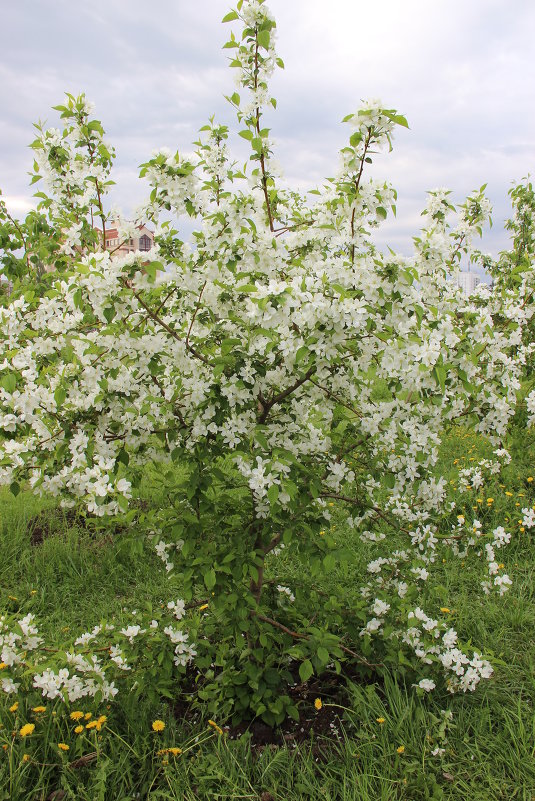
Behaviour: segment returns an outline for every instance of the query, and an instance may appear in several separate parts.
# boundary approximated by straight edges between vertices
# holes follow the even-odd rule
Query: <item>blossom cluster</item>
[[[161,606],[167,611],[150,621],[145,628],[139,622],[122,627],[112,624],[101,624],[77,637],[71,646],[64,649],[51,648],[39,634],[33,615],[29,614],[22,618],[3,616],[0,620],[0,689],[9,695],[36,690],[44,697],[53,700],[57,698],[69,704],[85,697],[112,700],[119,691],[115,683],[130,672],[138,678],[143,670],[148,651],[156,646],[161,651],[169,650],[169,658],[178,667],[185,667],[197,654],[187,631],[179,631],[172,626],[172,619],[181,619],[185,613],[185,603],[180,599]],[[31,686],[27,686],[30,665],[31,669]],[[134,620],[140,614],[133,611]],[[134,679],[126,686],[131,687]]]
[[[270,98],[267,81],[279,60],[274,49],[275,23],[263,0],[248,0],[228,16],[244,23],[242,39],[229,39],[240,92],[228,98],[236,108],[243,138],[251,144],[251,175],[228,162],[226,127],[210,123],[193,156],[160,149],[141,169],[151,189],[142,213],[158,226],[157,245],[148,253],[112,257],[103,244],[107,216],[102,203],[112,158],[98,121],[89,121],[86,99],[69,97],[61,112],[70,121],[63,133],[46,129],[36,141],[37,167],[52,196],[42,201],[61,237],[69,268],[50,272],[46,293],[16,291],[0,311],[0,483],[61,497],[63,504],[84,503],[91,514],[102,516],[126,512],[142,467],[197,459],[214,480],[221,476],[249,494],[250,508],[233,530],[235,552],[263,560],[279,541],[281,519],[294,521],[284,545],[303,541],[331,518],[329,503],[342,504],[361,537],[378,550],[360,594],[369,603],[362,637],[383,635],[387,616],[396,612],[390,595],[400,599],[431,574],[438,539],[436,521],[445,506],[446,479],[437,474],[438,450],[447,427],[468,416],[494,446],[496,458],[461,473],[463,486],[475,486],[508,459],[501,443],[517,407],[517,395],[531,350],[525,339],[534,310],[531,277],[514,289],[499,287],[467,299],[450,279],[491,213],[482,190],[471,195],[457,213],[445,188],[431,191],[412,257],[381,253],[373,243],[372,232],[395,207],[396,193],[389,184],[366,179],[364,169],[373,154],[390,146],[396,126],[408,124],[397,112],[372,99],[346,118],[351,130],[336,176],[312,197],[277,184],[272,142],[261,118]],[[486,661],[461,655],[452,632],[442,635],[419,610],[412,610],[408,631],[396,621],[395,636],[455,674],[449,685],[471,690],[489,671]],[[71,693],[89,693],[103,677],[100,663],[76,658],[71,667],[83,676]],[[160,536],[155,548],[169,573],[183,553],[184,538]],[[171,625],[164,629],[179,667],[195,656],[185,634]],[[497,531],[484,550],[490,579],[501,594],[509,578],[495,571],[494,550],[506,541]],[[195,218],[198,225],[191,242],[183,242],[164,215]],[[42,677],[44,692],[70,692],[71,672]],[[200,481],[181,511],[202,528]],[[135,625],[120,632],[129,646],[152,633]],[[130,666],[122,644],[113,645],[112,662],[123,672]],[[102,219],[102,236],[96,236],[87,219],[94,213]],[[210,561],[202,567],[208,587],[216,580]],[[261,580],[252,581],[256,599],[261,599]],[[526,403],[533,418],[535,406],[532,393]],[[242,575],[262,575],[254,565]],[[404,545],[390,548],[391,535]]]

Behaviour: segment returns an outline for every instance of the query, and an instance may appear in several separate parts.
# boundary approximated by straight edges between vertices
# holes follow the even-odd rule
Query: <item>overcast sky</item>
[[[390,179],[398,191],[398,219],[386,224],[377,240],[409,255],[413,236],[418,234],[426,190],[446,185],[458,201],[485,182],[494,208],[494,228],[485,238],[484,251],[496,253],[508,245],[503,223],[509,213],[508,188],[534,169],[535,139],[535,0],[292,0],[271,0],[268,4],[277,19],[279,53],[287,67],[272,80],[279,111],[269,120],[277,147],[276,156],[290,181],[307,189],[333,173],[349,130],[339,120],[357,108],[361,98],[377,97],[406,116],[411,130],[398,130],[393,154],[384,154],[373,167],[373,175]],[[127,213],[145,197],[144,183],[137,179],[138,165],[160,146],[188,151],[210,114],[232,126],[234,113],[222,96],[234,92],[234,78],[226,63],[230,52],[221,49],[235,23],[223,25],[219,21],[233,5],[225,0],[154,0],[153,4],[136,0],[20,0],[3,4],[0,64],[0,186],[13,212],[23,214],[33,202],[27,174],[31,167],[32,122],[43,118],[56,127],[57,117],[50,107],[61,102],[65,91],[77,94],[85,90],[117,151],[113,200]],[[238,140],[236,154],[244,158],[243,140]]]

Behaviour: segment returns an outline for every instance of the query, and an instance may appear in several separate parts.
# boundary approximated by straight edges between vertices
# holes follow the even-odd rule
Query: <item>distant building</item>
[[[137,251],[144,252],[150,251],[154,245],[154,233],[145,225],[139,225],[136,230],[136,236],[127,240],[120,239],[118,230],[111,220],[110,227],[106,229],[106,237],[105,246],[112,256],[116,258],[125,256],[129,253]]]
[[[476,288],[481,282],[480,276],[470,272],[459,272],[456,277],[457,282],[458,286],[462,289],[465,295],[470,295]]]

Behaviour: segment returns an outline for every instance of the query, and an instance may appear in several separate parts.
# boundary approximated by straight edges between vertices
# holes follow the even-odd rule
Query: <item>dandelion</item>
[[[199,611],[202,611],[208,608],[209,604],[207,603],[205,604],[204,604],[199,607]]]
[[[88,712],[88,713],[85,714],[84,717],[85,720],[90,720],[92,718],[92,714]]]
[[[30,761],[31,758],[29,754],[24,754],[22,758],[22,763]]]
[[[17,711],[19,705],[18,702],[16,702],[11,706],[9,707],[9,711],[13,713]]]
[[[527,478],[527,482],[531,483],[532,481],[533,483],[534,479],[532,476],[528,476]]]
[[[173,756],[177,756],[181,754],[182,753],[182,749],[177,747],[171,747],[167,749],[168,753],[172,754]]]
[[[7,668],[7,663],[3,662],[0,662],[0,670]]]
[[[405,746],[404,745],[400,745],[396,750],[398,754],[403,754],[405,750]]]
[[[70,748],[70,746],[64,743],[58,743],[58,749],[59,749],[65,752],[69,750]]]
[[[314,702],[314,706],[317,711],[321,710],[323,705],[322,702],[323,701],[319,698],[316,698]]]
[[[80,734],[84,731],[84,727],[81,725],[79,725],[75,727],[74,731],[76,734]]]
[[[77,721],[84,717],[84,713],[81,711],[73,711],[70,715],[70,719],[74,721]]]
[[[445,607],[441,607],[440,610],[443,613],[450,613],[451,615],[451,610],[449,608]]]
[[[219,735],[223,734],[223,730],[212,720],[208,720],[208,725],[212,727],[216,730]]]
[[[86,729],[88,730],[97,729],[98,725],[99,725],[97,720],[93,720],[88,723],[87,722]]]
[[[383,717],[378,717],[377,719],[376,717],[376,722],[377,722],[382,725],[383,724],[384,724],[386,719]]]
[[[153,731],[158,732],[159,732],[163,731],[165,727],[165,723],[161,720],[157,720],[153,721],[152,726]]]
[[[35,713],[43,713],[46,711],[46,707],[44,706],[37,706],[31,709]]]
[[[25,737],[32,734],[35,728],[35,724],[31,723],[29,723],[22,726],[19,732],[20,736],[24,738]]]

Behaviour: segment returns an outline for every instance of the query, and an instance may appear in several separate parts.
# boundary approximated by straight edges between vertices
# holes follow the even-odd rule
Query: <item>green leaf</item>
[[[215,585],[216,581],[216,575],[214,570],[210,568],[204,575],[204,582],[206,587],[209,591],[212,590]]]
[[[258,31],[257,38],[258,44],[265,49],[268,50],[270,45],[270,31],[265,29]]]
[[[440,365],[436,365],[433,369],[433,374],[437,383],[440,387],[443,393],[445,389],[445,382],[447,373],[445,367]]]
[[[239,18],[237,12],[234,10],[232,10],[223,17],[222,22],[222,23],[226,23],[235,20]]]
[[[321,646],[317,648],[317,657],[320,662],[324,665],[328,663],[330,658],[330,655],[328,651],[325,647]]]
[[[10,490],[13,495],[15,497],[19,495],[20,491],[20,486],[17,481],[13,481],[10,486]]]
[[[299,675],[302,682],[305,682],[313,675],[314,671],[311,661],[307,659],[301,663],[299,669]]]
[[[271,503],[276,503],[277,500],[279,495],[279,487],[274,484],[268,489],[267,493],[268,499]]]
[[[129,455],[127,451],[123,448],[122,448],[117,455],[116,459],[116,463],[117,462],[121,463],[128,467],[129,461]]]
[[[390,473],[386,473],[384,477],[384,482],[387,488],[393,489],[395,485],[395,478],[394,474]]]
[[[323,565],[326,571],[329,572],[333,570],[336,564],[336,562],[335,558],[332,553],[331,555],[330,553],[324,557],[323,561]]]
[[[110,306],[112,307],[107,307],[103,312],[105,318],[108,323],[111,323],[113,319],[115,316],[115,310],[114,306]]]
[[[13,373],[8,373],[0,379],[0,384],[7,392],[11,394],[15,391],[17,382],[16,379],[16,375]]]
[[[65,400],[67,394],[65,390],[62,386],[58,386],[54,393],[54,398],[58,407],[62,405]]]

